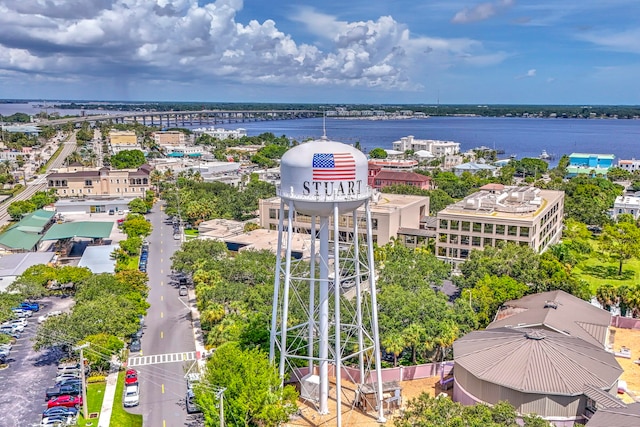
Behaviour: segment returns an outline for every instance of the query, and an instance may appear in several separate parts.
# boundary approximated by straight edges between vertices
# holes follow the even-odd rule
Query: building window
[[[489,238],[484,238],[483,246],[486,247],[494,246],[493,245],[493,239]]]
[[[446,248],[442,247],[438,247],[438,256],[446,257]]]
[[[520,237],[529,237],[529,227],[520,227]]]
[[[371,221],[372,223],[372,230],[377,230],[378,228],[378,219],[374,218],[373,217]]]
[[[53,187],[54,185],[54,183],[51,179],[49,182],[49,187]]]
[[[489,223],[485,223],[484,226],[484,233],[489,234],[493,233],[494,225],[494,224]]]
[[[148,184],[148,180],[147,178],[143,178],[142,182],[145,186],[146,185]]]
[[[439,237],[439,241],[443,243],[446,243],[447,239],[447,234],[443,233],[440,233]]]
[[[67,181],[66,180],[62,180],[62,186],[67,186]]]
[[[497,234],[504,235],[505,233],[505,226],[503,225],[496,225],[496,229],[495,233]]]
[[[440,228],[443,229],[448,229],[448,220],[442,219],[440,221]]]
[[[479,247],[480,247],[481,239],[481,238],[477,236],[473,236],[472,239],[472,246]]]
[[[125,183],[127,183],[127,179],[125,179],[127,178],[123,179],[123,183],[127,184]]]
[[[470,222],[468,221],[462,221],[461,227],[462,231],[470,231]]]
[[[461,235],[460,237],[460,241],[462,245],[469,245],[470,240],[468,235]]]
[[[517,234],[517,226],[508,226],[508,235],[511,236],[516,236]]]
[[[453,230],[458,230],[459,228],[459,222],[461,221],[455,220],[451,220],[450,223],[450,229]]]
[[[120,188],[117,188],[116,190],[119,194],[120,192]]]
[[[469,250],[467,249],[461,249],[460,252],[460,258],[465,259],[467,259],[469,256]]]
[[[482,228],[482,224],[477,222],[474,222],[473,225],[473,232],[481,232]]]
[[[75,193],[74,189],[71,189],[71,194],[74,194]]]
[[[119,184],[119,179],[116,179],[116,184]]]
[[[85,186],[92,186],[92,180],[85,180]]]
[[[88,188],[87,191],[89,193],[91,193],[91,188]]]
[[[275,219],[279,218],[277,216],[276,209],[272,208],[270,208],[269,211],[269,218],[271,219]]]
[[[449,255],[453,258],[457,258],[458,256],[458,249],[456,248],[451,248],[450,251],[451,255]]]
[[[458,235],[455,235],[453,234],[449,236],[449,243],[456,244],[458,243]]]

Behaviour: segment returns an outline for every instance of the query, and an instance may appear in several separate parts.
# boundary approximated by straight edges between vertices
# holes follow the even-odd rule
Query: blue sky
[[[640,104],[640,0],[498,0],[492,1],[452,0],[326,0],[322,2],[273,0],[0,0],[0,98],[187,101],[430,104],[580,104]]]

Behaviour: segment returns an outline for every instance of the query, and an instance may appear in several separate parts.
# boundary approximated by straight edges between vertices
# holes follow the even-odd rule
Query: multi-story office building
[[[208,128],[198,128],[193,131],[195,138],[205,134],[217,139],[221,140],[230,139],[237,139],[242,137],[247,136],[247,131],[243,128],[233,129],[229,130],[221,128],[210,127]]]
[[[420,229],[421,219],[429,213],[429,198],[420,196],[376,193],[370,206],[372,218],[372,240],[379,245],[385,245],[393,238],[397,238],[410,246],[415,246],[429,237],[425,230]],[[279,219],[280,197],[274,197],[266,200],[260,200],[259,206],[260,222],[261,227],[272,230],[277,230]],[[353,214],[345,214],[339,217],[339,225],[341,240],[350,241],[352,237],[347,234],[353,230]],[[296,233],[311,234],[311,216],[295,213],[294,218]],[[359,208],[357,212],[360,229],[365,232],[365,218],[364,208]],[[330,222],[330,229],[333,230],[334,225]],[[288,213],[285,214],[285,224]]]
[[[539,253],[560,240],[563,224],[564,191],[543,190],[533,187],[504,186],[500,184],[488,184],[475,193],[454,204],[448,206],[437,214],[437,227],[436,254],[439,258],[457,264],[467,259],[472,250],[499,245],[504,242],[513,242],[531,247]]]
[[[149,175],[153,168],[149,165],[145,164],[136,169],[116,169],[88,167],[77,164],[65,168],[61,168],[47,176],[49,189],[55,189],[58,196],[63,198],[72,197],[120,197],[124,196],[143,197],[146,190],[150,189]]]

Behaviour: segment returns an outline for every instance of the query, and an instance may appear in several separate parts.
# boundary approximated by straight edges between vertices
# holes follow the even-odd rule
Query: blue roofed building
[[[567,177],[571,178],[580,175],[587,175],[591,176],[606,175],[609,169],[614,166],[615,155],[611,154],[576,153],[572,153],[569,157],[569,164],[567,168]]]

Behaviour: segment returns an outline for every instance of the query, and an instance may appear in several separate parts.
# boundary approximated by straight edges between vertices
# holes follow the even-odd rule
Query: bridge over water
[[[198,111],[131,112],[106,113],[101,115],[90,115],[40,121],[39,126],[57,126],[69,123],[76,123],[88,122],[92,124],[111,121],[113,123],[140,123],[144,125],[164,127],[172,127],[200,125],[249,122],[273,120],[286,120],[321,117],[323,111],[309,110],[200,110]]]

